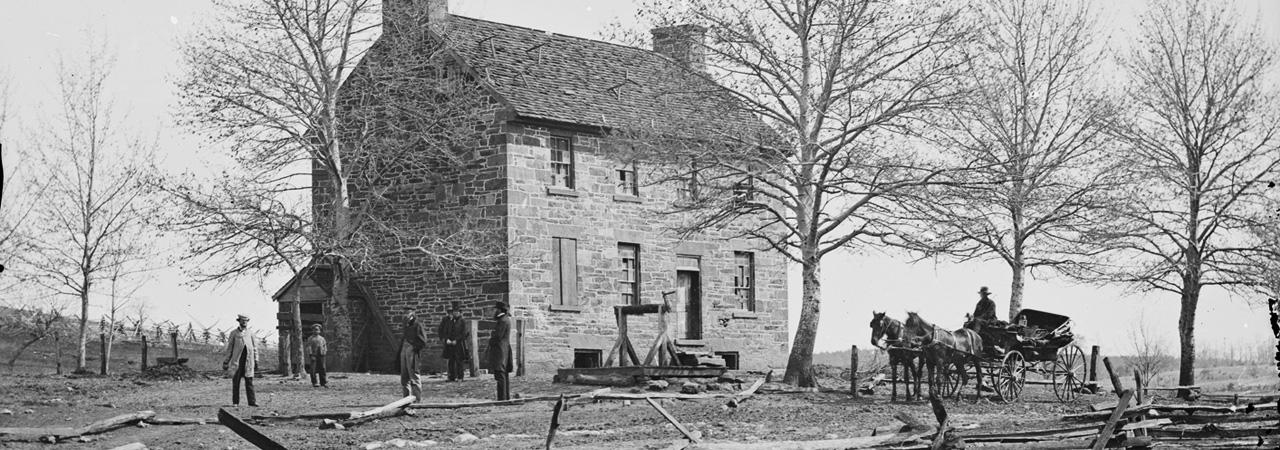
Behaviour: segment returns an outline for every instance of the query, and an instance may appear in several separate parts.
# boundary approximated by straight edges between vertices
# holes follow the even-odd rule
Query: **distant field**
[[[20,374],[55,374],[59,358],[53,339],[47,339],[30,346],[11,367],[6,364],[24,341],[18,337],[0,337],[0,370]],[[221,362],[225,356],[222,352],[224,347],[215,341],[211,344],[179,342],[179,358],[189,358],[187,365],[191,368],[200,371],[221,369]],[[111,373],[118,374],[141,371],[141,341],[118,340],[114,343],[109,363]],[[59,344],[62,350],[61,361],[63,373],[69,373],[75,369],[77,342],[63,338]],[[86,366],[93,373],[98,373],[100,365],[100,342],[96,335],[87,343]],[[173,349],[165,338],[162,342],[148,341],[148,357],[150,364],[154,365],[157,357],[173,357]],[[259,359],[261,364],[270,371],[276,368],[276,349],[263,349]]]

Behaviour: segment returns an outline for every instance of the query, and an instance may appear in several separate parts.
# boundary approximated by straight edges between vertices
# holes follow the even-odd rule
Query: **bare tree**
[[[737,98],[715,106],[727,115],[745,113],[763,120],[768,129],[721,129],[691,137],[691,130],[716,128],[687,123],[690,118],[654,122],[652,129],[619,129],[620,148],[640,162],[653,163],[653,181],[684,185],[687,200],[672,208],[684,218],[680,231],[692,234],[710,228],[734,229],[739,235],[757,239],[801,267],[803,299],[784,381],[812,387],[812,356],[822,302],[821,261],[830,252],[876,241],[893,233],[885,214],[895,206],[894,196],[945,179],[946,165],[910,137],[925,113],[951,103],[962,91],[955,75],[967,64],[962,48],[970,24],[960,11],[936,1],[886,2],[856,0],[752,1],[704,0],[684,1],[655,0],[641,6],[641,18],[658,25],[691,24],[707,28],[705,51],[708,75]],[[671,102],[706,91],[721,97],[723,90],[692,86],[684,92],[672,92]]]
[[[150,147],[138,139],[124,134],[120,121],[123,117],[107,93],[107,84],[114,60],[106,46],[91,46],[83,62],[76,63],[60,60],[58,66],[59,110],[35,131],[29,140],[35,143],[39,158],[34,165],[34,173],[48,182],[47,193],[35,208],[37,232],[32,239],[31,250],[22,255],[38,283],[58,295],[78,298],[80,307],[76,372],[84,372],[90,306],[102,287],[98,283],[117,273],[123,281],[145,269],[148,247],[138,238],[145,230],[143,218],[148,215],[139,178],[143,161],[149,160]]]
[[[423,26],[425,13],[406,2],[384,12],[374,0],[255,0],[247,3],[218,1],[219,25],[203,29],[183,46],[189,73],[180,85],[184,94],[182,110],[187,122],[230,144],[238,168],[230,175],[235,184],[219,192],[174,184],[161,188],[186,205],[185,214],[171,226],[197,236],[189,254],[196,258],[226,261],[201,274],[203,280],[218,281],[285,268],[296,274],[313,258],[336,267],[330,309],[337,318],[329,327],[338,371],[351,361],[353,336],[347,318],[352,310],[347,299],[349,276],[379,255],[393,253],[419,253],[442,264],[485,264],[497,261],[504,252],[505,240],[474,225],[473,215],[441,216],[438,223],[423,223],[411,228],[386,218],[381,196],[404,184],[423,181],[427,167],[442,161],[459,162],[456,148],[475,146],[486,103],[478,84],[447,76],[443,64],[451,60],[438,39],[443,30]],[[293,303],[292,348],[301,349],[301,316],[297,299]],[[371,52],[385,53],[392,64],[357,64]],[[385,17],[394,18],[380,29],[378,25]]]
[[[1253,283],[1247,272],[1275,251],[1247,244],[1243,237],[1256,222],[1268,177],[1273,180],[1280,165],[1280,127],[1274,88],[1264,80],[1275,68],[1276,49],[1262,39],[1258,26],[1242,27],[1238,16],[1220,6],[1189,0],[1173,2],[1153,2],[1142,20],[1141,35],[1134,50],[1121,61],[1131,79],[1126,101],[1134,108],[1132,122],[1117,133],[1129,148],[1129,166],[1144,182],[1131,190],[1132,202],[1120,213],[1140,229],[1119,237],[1128,253],[1106,270],[1103,279],[1128,283],[1140,289],[1165,291],[1179,296],[1180,385],[1195,385],[1195,319],[1203,286],[1233,286]]]
[[[0,329],[4,329],[7,336],[24,340],[6,362],[11,371],[16,362],[27,349],[36,343],[45,339],[66,328],[65,319],[61,306],[56,303],[51,303],[39,306],[18,308],[11,314],[0,315]]]
[[[1164,341],[1158,337],[1144,316],[1139,316],[1134,325],[1130,328],[1128,333],[1130,344],[1134,352],[1133,363],[1145,381],[1149,383],[1165,366],[1170,358],[1170,355]]]
[[[930,137],[941,146],[957,150],[963,161],[977,161],[981,167],[967,174],[971,185],[937,184],[905,204],[906,217],[914,232],[901,234],[900,245],[925,252],[926,257],[947,254],[966,260],[995,258],[1009,267],[1012,277],[1009,295],[1009,321],[1022,309],[1025,277],[1040,267],[1070,272],[1075,266],[1087,263],[1110,246],[1096,236],[1112,228],[1103,214],[1123,181],[1107,131],[1117,114],[1098,82],[1102,48],[1096,41],[1098,29],[1087,4],[1039,0],[988,0],[981,6],[981,22],[973,50],[973,66],[961,78],[972,87],[971,95],[938,113]]]
[[[110,359],[117,332],[123,325],[125,308],[138,301],[136,295],[138,290],[144,285],[143,280],[135,278],[127,271],[131,268],[125,264],[119,264],[111,268],[109,276],[109,288],[108,295],[110,299],[107,310],[106,325],[110,331],[105,334],[106,341],[104,358],[106,362],[102,367],[102,376],[110,373]],[[139,322],[143,318],[140,310]],[[132,239],[137,239],[141,236],[133,236]]]

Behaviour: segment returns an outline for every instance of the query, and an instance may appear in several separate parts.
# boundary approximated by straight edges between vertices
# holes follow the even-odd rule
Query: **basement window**
[[[602,366],[602,350],[596,349],[574,349],[574,368],[597,368]]]
[[[714,354],[723,358],[725,362],[725,367],[730,370],[740,370],[739,359],[739,352],[733,351],[718,351]]]

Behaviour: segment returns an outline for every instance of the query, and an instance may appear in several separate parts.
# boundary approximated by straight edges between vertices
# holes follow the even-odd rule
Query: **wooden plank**
[[[966,448],[978,448],[998,450],[1008,449],[1013,450],[1019,450],[1023,449],[1034,450],[1080,449],[1089,447],[1094,439],[1065,439],[1063,440],[1036,442],[996,443],[976,443],[970,444],[966,442]],[[1105,448],[1149,447],[1154,441],[1150,436],[1128,438],[1118,437],[1103,443]],[[1160,448],[1164,448],[1163,444]]]
[[[735,408],[752,396],[764,383],[768,376],[760,378],[747,389],[739,393],[732,396],[726,405],[732,408]]]
[[[695,444],[699,443],[700,439],[688,430],[668,412],[651,398],[645,398],[646,402],[659,412],[663,417],[685,436],[690,441]]]
[[[526,329],[526,323],[524,319],[515,319],[515,341],[516,345],[515,349],[516,357],[516,376],[521,377],[525,375],[525,361],[524,340]]]
[[[1160,418],[1158,419],[1150,419],[1132,423],[1126,424],[1120,428],[1120,431],[1129,431],[1147,428],[1156,428],[1174,423],[1171,419],[1165,418]]]
[[[559,416],[565,404],[563,394],[561,394],[553,409],[553,412],[547,438],[546,437],[545,448],[549,450],[553,448],[553,441],[559,426]]]
[[[108,450],[147,450],[146,445],[139,442],[136,442],[112,448]]]
[[[218,417],[219,422],[230,429],[242,438],[259,448],[265,450],[284,450],[286,447],[273,440],[252,427],[227,411],[223,408],[219,408]]]
[[[631,376],[666,377],[701,378],[710,378],[722,376],[728,369],[721,367],[660,366],[635,366],[619,367],[578,368],[566,368],[557,370],[557,375],[562,376],[573,374],[590,374],[594,375],[615,374]]]
[[[472,319],[468,321],[469,332],[470,350],[471,355],[470,362],[470,374],[473,379],[478,376],[479,361],[478,344],[478,320]]]
[[[1104,357],[1103,359],[1104,365],[1110,377],[1115,394],[1119,396],[1124,389],[1121,381],[1117,373],[1114,371],[1109,357]]]
[[[193,418],[157,416],[144,420],[146,423],[154,425],[202,425],[219,423],[218,422],[217,418]]]
[[[818,450],[861,449],[885,446],[916,440],[931,435],[932,431],[921,433],[901,433],[826,440],[804,441],[773,441],[746,443],[742,442],[726,442],[702,443],[685,447],[685,450]]]
[[[1134,391],[1130,390],[1124,390],[1121,394],[1117,407],[1113,411],[1105,426],[1099,434],[1092,446],[1092,450],[1101,450],[1106,447],[1107,442],[1110,440],[1116,428],[1118,421],[1120,420],[1134,395]],[[1107,364],[1108,370],[1110,370],[1110,364]]]
[[[858,349],[856,345],[851,346],[850,365],[850,393],[852,397],[857,398],[859,397],[857,382],[858,377],[857,377],[859,361]]]
[[[392,410],[404,408],[417,400],[417,397],[410,395],[395,401],[379,407],[364,411],[358,412],[352,412],[348,419],[357,419],[363,417],[381,414]]]
[[[35,442],[39,441],[50,442],[83,436],[102,433],[131,425],[137,422],[149,419],[155,416],[155,411],[148,410],[120,415],[97,421],[85,426],[76,428],[68,427],[33,428],[0,428],[0,440]]]

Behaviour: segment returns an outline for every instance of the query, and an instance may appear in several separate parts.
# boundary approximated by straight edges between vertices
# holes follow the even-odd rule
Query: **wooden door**
[[[677,271],[677,278],[678,306],[676,311],[684,316],[680,323],[683,332],[677,335],[685,339],[702,339],[702,312],[700,294],[699,272],[690,271]]]

